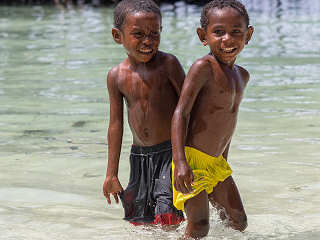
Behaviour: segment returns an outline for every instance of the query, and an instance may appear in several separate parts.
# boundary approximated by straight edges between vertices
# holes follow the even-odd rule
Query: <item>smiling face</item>
[[[158,50],[160,42],[161,22],[160,18],[157,14],[149,12],[138,12],[136,13],[132,13],[127,15],[124,23],[121,30],[114,28],[112,32],[114,39],[117,43],[122,44],[126,50],[128,55],[130,59],[136,62],[141,62],[145,63],[151,60]]]
[[[233,65],[235,61],[237,56],[242,50],[245,44],[247,44],[251,37],[253,32],[253,27],[248,27],[244,18],[237,10],[231,7],[225,7],[221,9],[215,8],[211,9],[208,16],[209,22],[206,29],[200,28],[197,29],[198,35],[204,46],[209,45],[211,52],[219,61],[228,65]]]

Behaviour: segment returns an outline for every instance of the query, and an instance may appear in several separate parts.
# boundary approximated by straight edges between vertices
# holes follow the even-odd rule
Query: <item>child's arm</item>
[[[119,202],[118,195],[123,189],[119,181],[118,176],[118,168],[122,142],[123,130],[123,98],[117,86],[116,77],[117,71],[113,69],[108,73],[107,84],[109,96],[110,111],[110,115],[108,133],[108,163],[105,181],[103,185],[103,192],[109,204],[111,204],[110,194],[114,195],[113,196],[117,204]]]
[[[173,150],[173,162],[175,166],[174,175],[174,185],[176,190],[181,192],[185,194],[193,191],[191,185],[193,181],[193,175],[192,170],[186,161],[184,149],[186,139],[187,131],[187,125],[189,117],[191,111],[195,101],[200,91],[205,84],[209,77],[212,76],[210,64],[207,60],[197,60],[191,67],[185,79],[179,101],[173,116],[172,123],[172,128],[171,135]]]

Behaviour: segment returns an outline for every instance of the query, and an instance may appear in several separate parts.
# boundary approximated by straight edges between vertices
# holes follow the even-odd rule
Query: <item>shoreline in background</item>
[[[90,5],[98,7],[101,6],[109,6],[121,1],[122,0],[0,0],[0,5],[61,5],[67,7],[67,6],[76,5]],[[210,1],[211,0],[153,0],[159,4],[166,3],[171,3],[180,2],[182,1],[188,4],[193,4],[202,5]]]

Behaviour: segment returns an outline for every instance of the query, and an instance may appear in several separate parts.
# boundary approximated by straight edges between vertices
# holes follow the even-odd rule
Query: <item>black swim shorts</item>
[[[130,157],[130,177],[128,186],[120,195],[121,200],[125,213],[124,219],[130,221],[132,224],[137,225],[148,223],[166,225],[173,225],[178,224],[184,220],[182,211],[178,211],[173,205],[172,192],[172,172],[171,168],[172,158],[172,149],[171,142],[167,141],[153,146],[142,147],[138,146],[132,146]]]

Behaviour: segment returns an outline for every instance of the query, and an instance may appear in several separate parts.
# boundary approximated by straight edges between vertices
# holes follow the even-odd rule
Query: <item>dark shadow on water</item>
[[[276,3],[276,17],[277,19],[281,19],[281,18],[283,11],[282,6],[282,2],[281,0],[277,0]]]
[[[281,22],[283,14],[283,10],[282,5],[283,5],[281,0],[277,0],[276,3],[275,16],[278,21],[278,26],[276,27],[277,39],[276,39],[279,44],[279,50],[277,55],[280,56],[284,55],[286,52],[286,46],[283,41],[285,37],[286,36],[282,33],[283,27]]]
[[[73,122],[72,127],[82,127],[87,123],[84,121],[78,121],[74,123]]]
[[[50,134],[50,131],[48,130],[24,130],[23,133],[23,135],[46,135]]]

